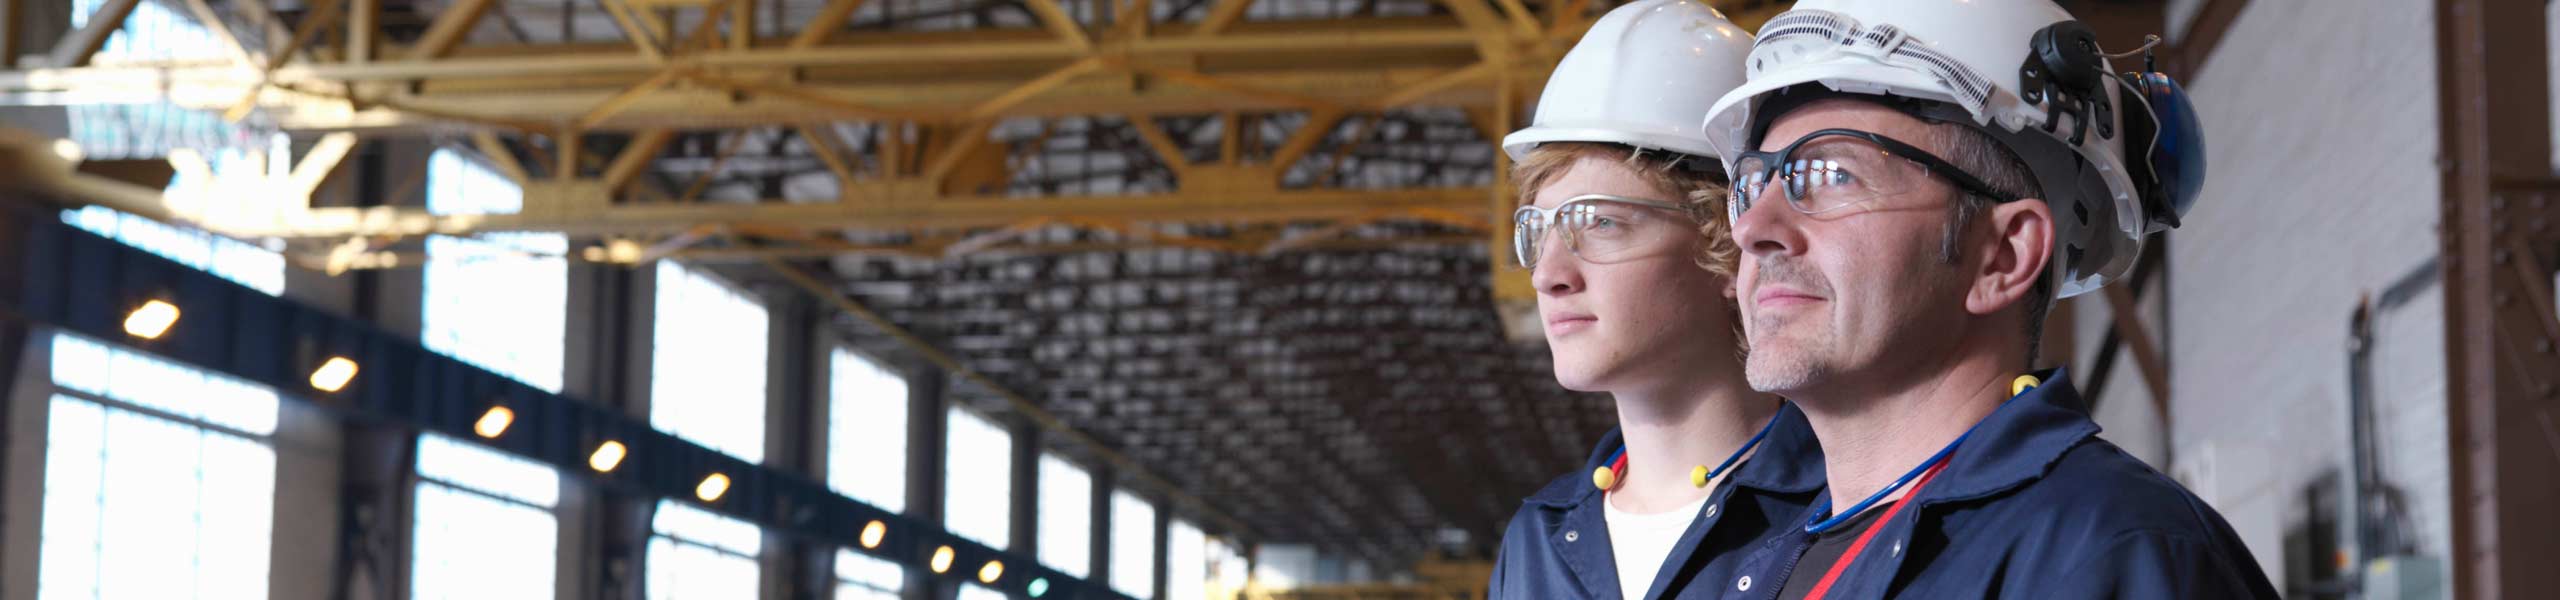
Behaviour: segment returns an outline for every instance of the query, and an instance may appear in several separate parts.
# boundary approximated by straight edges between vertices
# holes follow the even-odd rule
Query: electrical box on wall
[[[2420,555],[2382,556],[2368,562],[2364,569],[2362,590],[2365,600],[2429,600],[2445,598],[2447,589],[2443,561],[2439,558]]]

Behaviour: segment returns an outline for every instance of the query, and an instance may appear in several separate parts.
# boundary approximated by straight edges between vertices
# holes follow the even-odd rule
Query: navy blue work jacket
[[[1781,528],[1773,526],[1801,514],[1824,484],[1823,458],[1803,414],[1791,404],[1782,405],[1763,444],[1716,488],[1662,564],[1649,590],[1622,595],[1604,515],[1605,495],[1595,488],[1590,473],[1603,465],[1622,444],[1619,431],[1609,431],[1592,452],[1583,470],[1560,477],[1527,499],[1506,528],[1488,591],[1493,600],[1527,600],[1715,598],[1743,551]]]
[[[2046,384],[2010,400],[1990,414],[1951,456],[1948,467],[1922,489],[1912,508],[1893,516],[1834,583],[1827,599],[1926,598],[2040,598],[2203,599],[2279,597],[2250,552],[2219,514],[2183,487],[2096,435],[2101,429],[2081,410],[2077,393],[2059,370],[2041,375]],[[1774,599],[1789,577],[1821,578],[1823,571],[1793,568],[1814,538],[1802,528],[1814,516],[1809,508],[1774,535],[1763,538],[1717,586],[1727,598]],[[1838,499],[1841,507],[1859,499]]]

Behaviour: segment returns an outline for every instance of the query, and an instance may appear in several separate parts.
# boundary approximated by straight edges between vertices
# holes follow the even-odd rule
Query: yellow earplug
[[[1691,481],[1694,487],[1703,488],[1707,486],[1710,473],[1709,469],[1702,465],[1693,466],[1691,474]]]
[[[2041,381],[2036,377],[2032,375],[2021,375],[2014,379],[2012,385],[2012,395],[2016,396],[2041,385]]]
[[[1613,489],[1616,482],[1616,475],[1612,469],[1604,466],[1596,469],[1593,473],[1593,482],[1598,489],[1605,490]]]

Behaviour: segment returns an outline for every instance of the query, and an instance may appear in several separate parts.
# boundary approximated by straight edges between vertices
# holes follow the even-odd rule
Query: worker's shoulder
[[[2237,544],[2236,536],[2221,516],[2207,502],[2171,478],[2103,438],[2091,435],[2059,456],[2043,475],[1989,502],[2003,507],[2001,520],[2016,526],[2051,528],[2085,538],[2119,539],[2135,535],[2177,538],[2214,545]]]

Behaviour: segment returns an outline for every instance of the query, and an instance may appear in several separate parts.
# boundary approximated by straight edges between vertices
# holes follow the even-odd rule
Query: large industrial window
[[[754,300],[720,282],[667,260],[657,266],[651,425],[656,428],[748,462],[761,462],[764,450],[767,334],[769,323],[766,310]]]
[[[991,420],[955,406],[949,409],[945,469],[944,526],[953,533],[993,548],[1006,549],[1011,540],[1011,464],[1013,440],[1011,434]]]
[[[474,238],[430,236],[426,243],[428,260],[423,269],[422,343],[431,349],[554,393],[560,390],[564,374],[566,288],[565,237],[559,234],[527,233],[493,233]],[[438,150],[431,155],[428,167],[427,209],[434,214],[507,214],[522,210],[522,194],[514,182],[452,150]]]
[[[553,468],[430,433],[420,438],[416,458],[420,480],[415,484],[413,596],[420,599],[506,598],[547,599],[555,592],[558,476]],[[432,236],[427,241],[428,261],[423,269],[422,342],[428,348],[548,391],[559,392],[564,375],[566,282],[565,237],[557,234],[493,234],[479,238]],[[514,213],[522,209],[521,193],[515,183],[453,151],[439,149],[428,160],[427,210],[436,214]]]
[[[50,378],[57,389],[49,400],[44,482],[39,519],[37,594],[44,598],[266,597],[268,590],[276,457],[271,437],[279,420],[280,401],[272,390],[68,334],[51,336]],[[95,207],[65,212],[68,223],[272,295],[284,290],[284,259],[278,254],[241,242]],[[218,173],[253,172],[245,154],[227,153],[213,157]],[[128,34],[147,24],[129,21]]]
[[[835,568],[838,580],[836,600],[897,600],[903,587],[905,569],[898,563],[841,548],[836,555]]]
[[[67,334],[51,337],[51,378],[57,389],[51,397],[40,529],[38,596],[49,599],[165,598],[260,598],[267,597],[276,458],[271,439],[279,418],[279,399],[270,390]]]
[[[1115,491],[1112,497],[1109,583],[1114,590],[1136,598],[1153,598],[1156,507],[1147,501],[1126,491]]]
[[[839,493],[891,512],[905,511],[908,410],[908,386],[903,378],[862,356],[840,348],[831,354],[828,450],[828,484]],[[873,598],[894,599],[904,584],[904,571],[897,564],[846,549],[837,550],[838,599]]]
[[[1037,557],[1041,563],[1064,574],[1082,578],[1089,574],[1091,562],[1092,478],[1087,471],[1060,457],[1043,453],[1039,466],[1038,546]]]
[[[759,575],[757,559],[761,546],[761,531],[751,523],[714,514],[679,501],[660,501],[652,526],[659,534],[652,537],[647,550],[647,597],[651,600],[675,600],[753,598],[758,597]]]
[[[271,295],[281,294],[285,287],[285,261],[281,254],[252,245],[199,230],[174,226],[96,206],[89,206],[65,213],[66,221],[73,226],[93,232]]]
[[[666,261],[658,264],[650,420],[653,427],[749,462],[761,462],[765,442],[766,362],[768,318],[764,308],[750,298],[709,277]],[[648,552],[647,586],[650,599],[705,598],[753,598],[757,592],[761,532],[754,524],[706,512],[681,500],[661,500],[656,512]]]
[[[1166,599],[1201,600],[1206,597],[1207,582],[1209,578],[1207,541],[1203,532],[1186,521],[1175,519],[1168,526],[1166,556]]]
[[[415,565],[412,572],[412,597],[420,600],[551,599],[555,592],[557,523],[553,512],[560,490],[559,476],[551,467],[430,432],[419,437],[416,455],[419,482],[415,488],[414,519]]]
[[[905,464],[908,422],[908,386],[903,378],[862,356],[839,348],[831,354],[828,482],[837,492],[890,512],[905,511]]]

